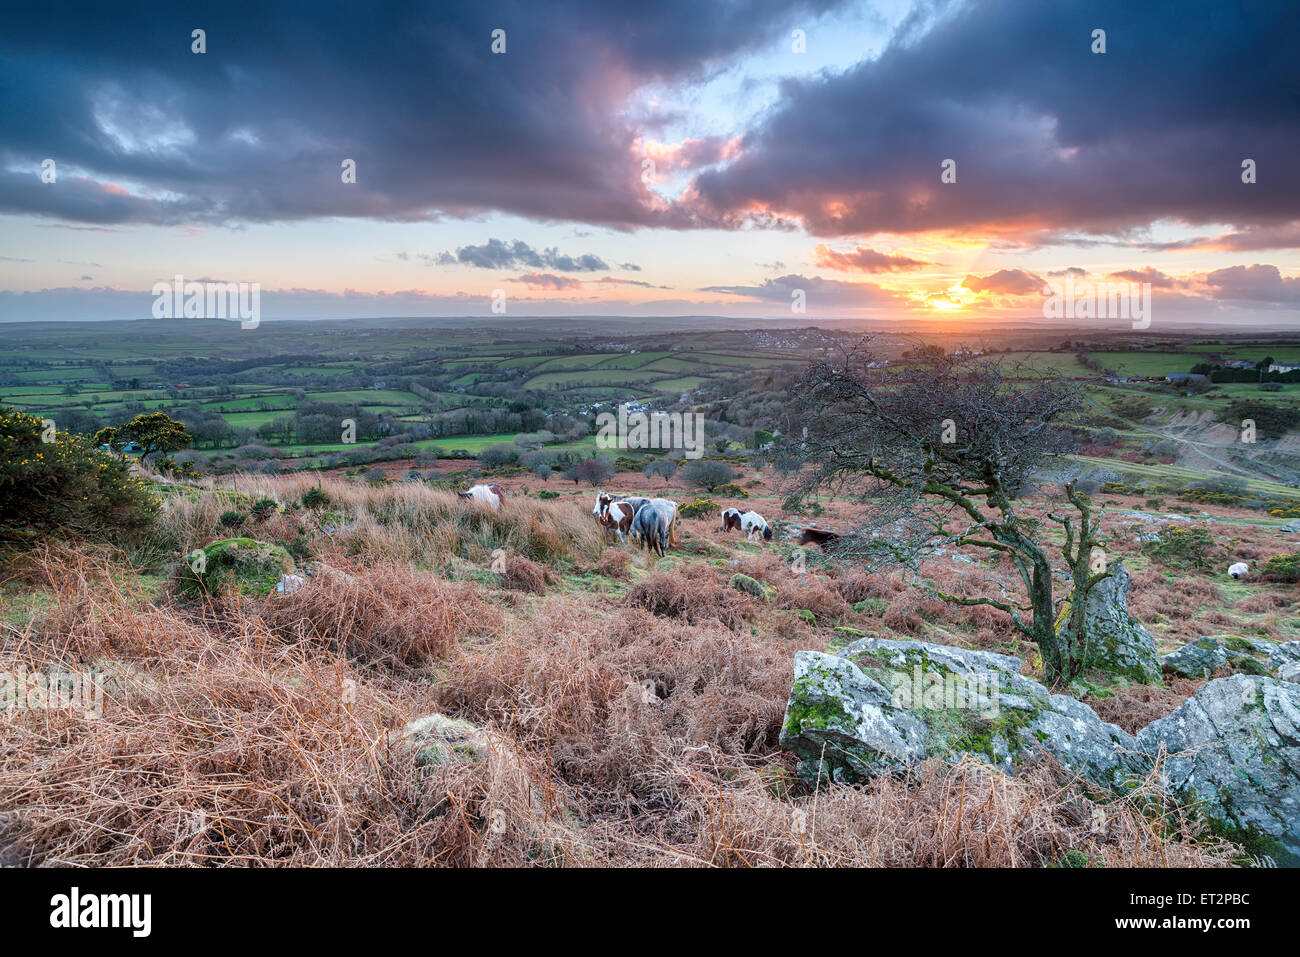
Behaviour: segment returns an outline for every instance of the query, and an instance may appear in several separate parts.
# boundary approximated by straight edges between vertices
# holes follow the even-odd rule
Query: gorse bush
[[[126,544],[134,541],[149,526],[159,506],[144,480],[131,476],[128,462],[99,450],[86,437],[48,429],[42,419],[0,406],[0,542],[30,542],[53,535]]]
[[[683,518],[700,518],[715,514],[720,511],[720,507],[713,499],[701,498],[680,506],[679,513]]]
[[[749,498],[749,494],[743,487],[736,483],[732,482],[728,482],[718,486],[712,490],[712,494],[725,497],[738,498]]]
[[[1263,580],[1270,581],[1293,583],[1300,582],[1300,552],[1291,554],[1276,555],[1269,558],[1260,569],[1260,575]]]
[[[263,521],[278,510],[278,504],[274,499],[267,497],[262,497],[255,501],[250,507],[250,511],[254,518],[259,521]]]
[[[1157,533],[1157,538],[1143,545],[1143,552],[1153,560],[1170,567],[1205,569],[1212,568],[1220,559],[1222,553],[1208,527],[1202,525],[1186,527],[1173,526],[1162,529]]]
[[[324,491],[318,484],[304,492],[301,498],[302,505],[309,508],[323,507],[329,504],[331,500],[329,494]]]

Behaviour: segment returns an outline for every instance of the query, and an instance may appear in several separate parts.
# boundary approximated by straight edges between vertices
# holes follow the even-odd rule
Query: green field
[[[1182,373],[1189,372],[1192,366],[1204,360],[1197,356],[1178,353],[1148,352],[1131,352],[1127,353],[1107,352],[1089,353],[1089,358],[1101,364],[1103,368],[1111,369],[1123,376],[1160,377],[1173,373]]]

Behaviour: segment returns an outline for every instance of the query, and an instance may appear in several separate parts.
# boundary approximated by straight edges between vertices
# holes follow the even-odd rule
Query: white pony
[[[773,539],[773,531],[766,521],[757,513],[753,511],[745,511],[740,518],[740,525],[741,529],[749,540],[754,541],[761,539],[769,541]]]

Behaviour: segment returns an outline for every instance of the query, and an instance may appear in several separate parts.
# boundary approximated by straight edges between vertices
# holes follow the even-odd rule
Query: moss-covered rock
[[[1161,664],[1154,637],[1128,613],[1127,604],[1130,576],[1120,560],[1110,566],[1110,576],[1097,584],[1088,593],[1084,610],[1082,635],[1075,635],[1071,598],[1064,601],[1055,626],[1059,639],[1075,647],[1085,648],[1082,666],[1129,678],[1140,683],[1159,683],[1161,679]]]
[[[1272,671],[1267,662],[1270,653],[1276,645],[1261,639],[1248,639],[1233,635],[1218,636],[1203,636],[1162,657],[1162,665],[1164,672],[1180,676],[1196,678],[1209,677],[1215,670],[1227,664],[1238,673],[1271,676]]]
[[[750,576],[740,573],[735,573],[730,579],[729,583],[732,588],[753,596],[762,600],[766,600],[766,590],[760,582]]]
[[[1008,771],[1040,751],[1050,752],[1069,769],[1102,783],[1115,785],[1137,770],[1131,756],[1135,740],[1119,728],[1101,721],[1091,709],[1068,696],[1051,694],[1044,686],[1020,675],[1020,662],[1014,657],[913,641],[896,641],[869,637],[855,642],[836,655],[805,651],[795,654],[795,678],[781,733],[781,743],[801,756],[800,773],[808,780],[853,780],[888,771],[899,771],[926,757],[954,759],[967,754]]]
[[[214,542],[186,556],[176,571],[180,592],[190,597],[217,594],[232,586],[244,595],[266,595],[274,591],[283,576],[294,571],[294,560],[282,546],[249,538],[233,538]]]

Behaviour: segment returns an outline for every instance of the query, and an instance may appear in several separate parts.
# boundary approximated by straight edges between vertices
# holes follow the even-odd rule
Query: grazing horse
[[[665,556],[670,540],[670,529],[676,518],[676,509],[664,509],[661,504],[672,506],[667,500],[655,499],[635,512],[630,529],[633,536],[648,551],[660,557]]]
[[[741,515],[740,524],[741,529],[750,541],[757,541],[760,536],[764,540],[771,541],[773,537],[773,531],[766,521],[757,512],[747,511]]]
[[[657,507],[665,516],[668,534],[668,542],[670,546],[675,547],[679,544],[677,532],[679,513],[679,507],[677,502],[662,498],[655,498],[647,501],[647,507],[652,506]]]
[[[592,513],[603,527],[615,529],[621,542],[630,528],[632,518],[638,510],[651,500],[641,497],[620,496],[615,498],[602,490],[598,494]],[[612,517],[608,517],[611,510],[615,513]],[[621,517],[626,515],[626,521]]]
[[[604,527],[615,531],[620,542],[626,541],[626,534],[630,531],[636,511],[629,502],[613,501],[606,503],[599,517],[599,523]]]
[[[722,524],[718,531],[723,532],[741,529],[741,525],[742,511],[733,507],[724,510],[721,515],[722,520]]]
[[[459,498],[488,505],[494,509],[498,509],[507,496],[503,488],[495,483],[485,485],[474,485],[468,491],[459,493]]]
[[[597,493],[596,503],[591,513],[599,519],[602,512],[610,502],[624,502],[631,505],[634,513],[651,500],[647,498],[632,496],[611,496],[603,490]]]
[[[838,533],[809,527],[802,530],[795,543],[802,545],[816,544],[824,551],[828,550],[826,547],[841,537]]]

